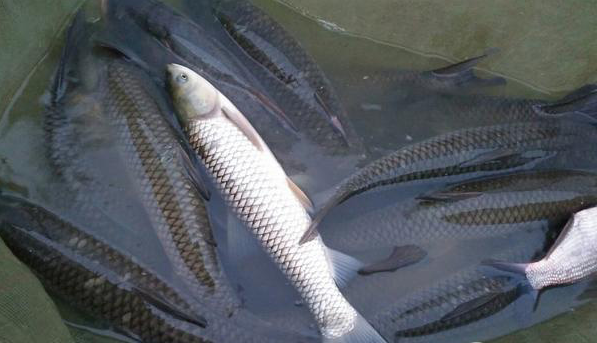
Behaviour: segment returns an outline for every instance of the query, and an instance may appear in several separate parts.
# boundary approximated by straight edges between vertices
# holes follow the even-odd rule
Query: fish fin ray
[[[522,155],[514,149],[510,148],[498,148],[492,150],[488,152],[482,153],[475,157],[467,161],[460,163],[459,167],[464,168],[476,166],[500,161],[507,158],[512,158],[517,157]]]
[[[439,321],[449,321],[465,314],[469,312],[474,311],[481,308],[487,304],[501,295],[501,293],[489,293],[459,305],[453,310],[442,317]]]
[[[307,211],[307,212],[312,213],[313,211],[314,206],[312,202],[308,196],[303,192],[301,188],[297,185],[296,185],[287,175],[286,180],[291,191],[301,203]]]
[[[597,84],[588,84],[572,92],[561,99],[553,103],[541,104],[537,104],[532,107],[537,114],[548,117],[556,117],[556,118],[568,115],[578,115],[586,117],[592,122],[597,121]]]
[[[65,95],[68,84],[68,68],[70,68],[72,64],[77,64],[73,61],[77,58],[76,48],[81,48],[80,43],[86,35],[85,15],[83,10],[78,11],[78,12],[70,25],[66,34],[66,42],[61,54],[59,64],[54,76],[53,83],[51,91],[52,95],[52,101],[54,104],[60,101]]]
[[[301,245],[314,239],[319,235],[318,227],[323,219],[332,209],[340,204],[350,197],[350,193],[349,195],[344,195],[330,199],[324,206],[315,213],[309,226],[301,238],[299,242]]]
[[[404,246],[394,247],[393,252],[386,258],[382,260],[366,266],[359,269],[358,273],[362,275],[368,275],[380,272],[392,272],[396,270],[419,262],[427,256],[427,252],[423,249],[414,245],[408,245]]]
[[[479,78],[474,72],[473,68],[482,60],[498,51],[498,49],[494,48],[492,49],[488,49],[484,54],[467,59],[447,66],[432,70],[429,73],[434,77],[440,79],[453,79],[456,85],[460,85],[468,83],[476,83],[482,85],[494,86],[495,85],[502,85],[506,83],[505,79],[501,77],[495,77],[487,79]]]
[[[514,315],[524,328],[531,324],[533,314],[536,310],[539,303],[540,291],[533,287],[526,276],[526,268],[529,264],[519,263],[511,263],[493,260],[487,260],[482,262],[482,272],[487,277],[508,277],[512,279],[511,283],[514,285],[519,298],[514,305]]]
[[[324,333],[322,342],[325,343],[387,343],[387,342],[363,316],[357,313],[354,328],[350,331],[339,337],[329,338]]]
[[[363,267],[363,263],[357,259],[353,257],[333,249],[327,248],[327,255],[334,279],[339,288],[345,287],[357,274],[359,269]]]
[[[139,287],[134,287],[133,291],[146,301],[148,303],[157,308],[167,313],[184,321],[195,324],[201,327],[205,328],[208,324],[206,319],[201,316],[197,314],[191,313],[187,313],[187,311],[179,308],[179,307],[172,304],[168,301],[158,296],[154,295],[147,291]]]
[[[203,199],[208,200],[212,197],[206,185],[198,170],[199,166],[199,163],[194,163],[195,158],[193,158],[187,154],[182,148],[178,150],[178,154],[184,168],[190,180]]]
[[[416,199],[420,201],[431,202],[454,202],[464,200],[481,196],[484,193],[480,192],[450,192],[448,191],[444,192],[436,192],[416,197]]]

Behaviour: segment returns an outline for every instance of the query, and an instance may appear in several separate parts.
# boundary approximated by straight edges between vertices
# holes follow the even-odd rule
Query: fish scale
[[[580,152],[587,142],[594,141],[597,137],[595,128],[589,125],[563,120],[543,120],[541,121],[516,123],[474,128],[447,133],[400,149],[371,163],[343,181],[337,188],[332,197],[317,213],[313,219],[309,232],[304,238],[314,237],[316,227],[329,211],[336,206],[357,195],[391,186],[399,185],[403,183],[430,179],[459,181],[458,178],[471,177],[519,169],[535,165],[539,162],[552,160],[563,163],[575,163],[576,159],[571,156],[583,156]],[[544,152],[542,157],[529,157],[524,155],[533,151]]]
[[[86,233],[81,228],[45,209],[21,200],[4,197],[0,198],[0,235],[14,253],[34,271],[47,288],[88,314],[106,321],[136,340],[148,343],[164,343],[253,342],[307,342],[312,340],[292,332],[282,332],[246,312],[231,317],[219,315],[216,309],[221,305],[209,306],[198,303],[187,289],[178,287],[177,283],[163,277],[151,267],[142,263],[134,256],[116,249],[104,241]]]
[[[462,182],[447,188],[447,192],[453,199],[433,200],[433,196],[442,192],[431,193],[431,200],[415,199],[401,202],[367,212],[356,217],[338,221],[334,228],[342,229],[341,234],[324,235],[325,240],[331,245],[348,249],[353,246],[365,250],[387,246],[411,244],[422,245],[444,240],[457,240],[493,237],[529,229],[550,227],[563,222],[572,213],[597,204],[597,174],[562,170],[548,170],[482,178],[482,179]],[[472,190],[480,193],[464,198],[458,198],[460,192],[466,195]],[[372,228],[371,223],[377,223]]]
[[[253,233],[296,288],[311,310],[326,335],[337,336],[351,330],[357,313],[344,298],[337,288],[332,276],[323,244],[317,240],[301,246],[297,244],[300,237],[310,222],[310,218],[302,205],[288,189],[283,171],[265,158],[240,130],[226,119],[217,117],[191,123],[186,129],[191,144],[201,156],[223,194],[228,204]]]
[[[129,165],[148,210],[151,221],[176,271],[196,293],[198,298],[205,298],[199,295],[207,293],[219,295],[221,301],[230,307],[229,311],[238,306],[237,301],[228,286],[216,255],[215,248],[210,243],[213,239],[206,209],[195,187],[189,179],[178,154],[179,144],[172,130],[166,122],[158,107],[144,91],[137,70],[121,61],[113,61],[108,68],[108,93],[105,98],[106,112],[114,122],[125,159]]]
[[[597,260],[595,257],[595,251],[597,251],[597,242],[595,226],[596,213],[597,209],[591,208],[575,214],[566,226],[557,241],[544,259],[530,264],[526,267],[526,277],[533,288],[538,290],[548,286],[566,284],[576,282],[594,273],[597,268]]]

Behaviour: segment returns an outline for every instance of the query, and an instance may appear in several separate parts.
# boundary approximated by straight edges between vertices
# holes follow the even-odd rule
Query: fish
[[[384,335],[393,336],[395,342],[409,341],[408,338],[423,338],[428,336],[428,342],[441,341],[433,336],[442,333],[451,338],[446,341],[456,341],[452,335],[457,335],[458,329],[479,332],[486,332],[482,330],[496,321],[490,318],[500,315],[510,317],[514,313],[505,311],[509,307],[516,309],[517,303],[521,301],[520,294],[507,288],[512,279],[507,276],[486,276],[472,263],[428,284],[422,285],[421,288],[389,303],[379,310],[372,320]],[[544,253],[545,233],[536,231],[526,235],[521,239],[506,247],[502,247],[490,256],[510,261],[521,260],[529,260],[538,254]]]
[[[141,3],[137,1],[106,1],[106,20],[114,23],[131,21],[150,34],[150,38],[161,42],[162,48],[178,58],[175,62],[192,66],[240,107],[258,127],[269,127],[271,132],[265,135],[266,141],[274,138],[275,142],[304,137],[331,152],[348,152],[355,136],[349,137],[345,134],[351,130],[340,102],[326,77],[307,54],[297,52],[299,44],[289,38],[282,41],[272,40],[259,43],[255,48],[260,50],[260,56],[266,56],[279,70],[284,69],[287,73],[295,73],[294,69],[290,69],[283,64],[298,61],[297,55],[303,59],[293,78],[298,81],[289,84],[279,79],[279,75],[264,67],[262,58],[255,58],[256,50],[247,51],[247,45],[238,43],[238,29],[227,20],[224,26],[215,15],[209,1],[188,3],[188,14],[197,17],[209,17],[193,21],[159,2],[146,0]],[[236,3],[242,13],[264,19],[265,15],[246,5]],[[280,131],[272,130],[272,122],[263,117],[268,113],[272,115],[287,129]],[[151,62],[152,56],[137,53],[138,60]],[[222,11],[217,12],[222,21],[226,12]],[[278,24],[272,30],[283,30]],[[136,45],[130,45],[127,50],[134,50]],[[261,25],[252,32],[261,32]],[[292,56],[278,54],[292,52]],[[234,29],[236,34],[229,32]],[[275,36],[269,35],[267,39]]]
[[[178,117],[191,145],[200,157],[228,206],[248,228],[298,292],[319,326],[324,342],[386,342],[350,304],[337,287],[346,282],[350,275],[356,272],[358,261],[344,254],[327,249],[321,240],[317,239],[300,247],[298,240],[311,221],[308,210],[311,206],[310,200],[288,177],[258,133],[233,103],[206,80],[190,69],[181,65],[171,64],[167,66],[169,78],[169,88]],[[335,279],[333,266],[344,266]]]
[[[434,69],[426,70],[367,70],[357,71],[358,77],[352,77],[348,82],[353,87],[374,87],[387,90],[391,102],[398,102],[402,105],[425,98],[441,95],[459,95],[468,94],[472,91],[481,88],[501,86],[506,85],[506,80],[499,76],[487,78],[482,78],[477,75],[474,68],[485,59],[498,52],[498,49],[488,49],[485,53]]]
[[[597,174],[571,170],[545,170],[515,173],[469,180],[426,194],[364,213],[358,213],[349,218],[339,219],[330,230],[335,229],[340,231],[323,237],[328,244],[346,251],[357,249],[361,251],[376,250],[391,246],[395,249],[389,257],[361,268],[360,273],[365,275],[395,270],[422,260],[428,254],[424,247],[434,243],[497,237],[532,230],[552,230],[564,224],[570,214],[597,204]]]
[[[255,75],[274,93],[273,98],[278,99],[285,105],[290,102],[294,103],[291,110],[295,115],[303,117],[309,131],[318,130],[318,119],[309,117],[318,115],[331,123],[337,133],[341,134],[349,144],[357,139],[353,129],[347,119],[345,110],[331,83],[315,61],[293,36],[285,30],[282,26],[260,9],[247,1],[220,1],[212,7],[215,15],[226,31],[242,50],[242,55],[251,57],[261,68],[251,68]],[[197,1],[186,1],[188,8],[197,10]]]
[[[537,301],[540,291],[548,287],[575,283],[597,272],[597,261],[594,256],[597,250],[595,235],[595,226],[597,222],[597,207],[592,207],[574,213],[567,222],[555,243],[551,247],[546,256],[536,262],[524,263],[511,263],[493,260],[483,262],[484,266],[494,268],[486,272],[497,275],[501,274],[515,277],[519,292],[528,293]]]
[[[295,332],[280,330],[246,313],[230,318],[219,314],[216,308],[198,303],[192,294],[162,276],[149,265],[144,264],[126,251],[115,249],[111,244],[86,233],[87,229],[82,228],[57,214],[28,200],[2,195],[0,199],[0,235],[15,255],[36,273],[44,287],[85,313],[108,323],[129,337],[145,342],[261,342],[306,342],[314,340]]]
[[[541,163],[548,164],[553,160],[563,159],[573,165],[575,160],[569,154],[577,154],[586,146],[586,142],[596,138],[594,127],[590,124],[567,120],[542,120],[473,128],[446,133],[402,148],[368,164],[340,183],[333,192],[332,196],[315,214],[310,226],[301,239],[302,244],[317,236],[317,226],[331,209],[353,197],[364,193],[414,182],[455,182],[459,180],[534,167]],[[584,161],[587,157],[580,157],[576,161]],[[576,156],[588,156],[583,153]]]
[[[111,125],[103,116],[102,87],[99,80],[104,77],[105,63],[92,54],[93,46],[92,40],[93,28],[86,21],[85,11],[79,11],[67,29],[65,36],[65,43],[50,89],[50,100],[46,105],[43,115],[43,125],[47,160],[50,167],[54,183],[61,188],[50,192],[59,196],[54,197],[53,205],[61,205],[65,211],[79,215],[89,223],[88,228],[96,232],[103,232],[106,237],[118,236],[125,232],[135,241],[141,241],[147,233],[137,228],[150,227],[145,210],[136,191],[131,187],[132,181],[114,146],[115,138]]]
[[[183,279],[198,299],[203,299],[205,293],[209,294],[219,302],[228,306],[227,315],[232,315],[240,305],[240,301],[236,295],[234,289],[230,289],[217,254],[217,244],[214,239],[206,205],[210,195],[203,182],[193,158],[180,143],[181,139],[165,118],[174,115],[161,109],[147,89],[152,82],[139,68],[122,59],[108,60],[106,75],[106,93],[103,100],[105,118],[114,128],[117,147],[145,206],[149,220],[173,266],[175,273]]]
[[[222,305],[214,308],[231,315],[241,306],[241,301],[227,279],[218,256],[206,205],[209,195],[197,170],[198,160],[175,126],[174,116],[166,101],[167,97],[147,74],[131,62],[118,55],[96,48],[91,38],[93,32],[84,20],[84,12],[79,12],[67,33],[66,42],[53,87],[54,100],[46,118],[50,150],[50,156],[65,187],[73,192],[61,192],[67,197],[59,200],[78,213],[78,219],[88,222],[89,229],[107,238],[121,237],[126,230],[133,241],[148,241],[144,236],[155,235],[171,262],[175,274],[182,278],[198,299],[209,299]],[[77,103],[81,99],[92,102],[91,110]],[[127,248],[126,243],[113,240],[112,244]],[[87,83],[85,79],[91,70],[93,82]],[[95,159],[110,164],[105,169]]]

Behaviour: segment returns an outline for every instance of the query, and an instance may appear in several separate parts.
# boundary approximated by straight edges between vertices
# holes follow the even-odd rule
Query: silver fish
[[[546,287],[577,282],[597,271],[597,206],[575,213],[567,223],[557,240],[543,259],[532,263],[509,263],[497,261],[489,261],[485,263],[508,275],[517,274],[523,278],[519,281],[526,290],[536,297],[538,296],[538,291]]]
[[[299,293],[317,322],[325,342],[384,342],[384,340],[351,305],[340,292],[334,278],[333,264],[344,265],[346,270],[355,269],[358,262],[350,257],[328,250],[319,238],[299,246],[299,239],[312,221],[306,209],[312,206],[307,197],[288,177],[259,135],[239,110],[209,82],[190,69],[172,63],[168,67],[168,82],[178,116],[192,146],[202,160],[228,205],[251,231]],[[338,280],[349,275],[338,272]]]

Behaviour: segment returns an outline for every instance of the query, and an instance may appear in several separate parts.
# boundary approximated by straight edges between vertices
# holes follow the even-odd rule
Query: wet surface
[[[293,9],[272,1],[260,0],[255,2],[293,34],[329,77],[347,111],[348,117],[365,150],[332,154],[306,138],[294,144],[286,156],[297,163],[288,163],[290,176],[320,205],[329,195],[332,187],[355,168],[398,148],[455,130],[522,120],[501,104],[526,104],[520,98],[540,103],[560,97],[597,77],[589,62],[594,43],[588,43],[581,28],[590,26],[590,19],[547,5],[530,19],[534,28],[549,27],[544,33],[529,28],[510,44],[503,39],[506,24],[497,25],[499,14],[490,8],[468,8],[462,3],[441,11],[441,17],[413,33],[414,22],[438,5],[404,2],[399,9],[383,2],[366,16],[361,3],[343,4],[286,1]],[[518,261],[540,258],[563,219],[545,215],[517,223],[517,227],[487,235],[437,233],[444,228],[413,217],[420,202],[415,197],[441,189],[444,182],[406,185],[352,199],[333,211],[322,225],[322,237],[333,248],[352,253],[367,263],[388,257],[395,245],[417,243],[428,253],[420,262],[392,272],[356,277],[343,294],[389,341],[412,342],[466,342],[491,339],[566,312],[583,301],[577,301],[589,282],[544,291],[538,309],[523,321],[517,319],[528,305],[525,298],[505,295],[481,310],[448,322],[440,319],[461,304],[492,292],[503,291],[501,280],[487,281],[476,268],[480,262],[490,257]],[[64,41],[58,32],[78,4],[48,14],[49,23],[24,29],[13,21],[7,29],[26,33],[9,38],[16,55],[0,54],[0,74],[7,82],[0,99],[0,186],[3,192],[26,198],[54,210],[158,271],[161,276],[175,283],[166,255],[161,254],[157,238],[150,231],[135,191],[115,157],[115,146],[91,120],[75,123],[87,138],[98,134],[100,143],[77,146],[79,158],[93,177],[73,200],[72,184],[56,176],[47,157],[47,145],[42,123],[44,108],[51,98],[48,89]],[[231,248],[247,240],[240,224],[223,210],[218,199],[211,202],[210,212],[223,263],[247,310],[279,327],[296,330],[310,337],[318,335],[309,314],[285,279],[255,243],[238,257]],[[410,71],[427,71],[479,54],[493,46],[501,49],[480,61],[481,78],[505,76],[507,86],[474,86],[456,90],[455,94],[431,91],[416,86]],[[597,195],[590,186],[575,180],[551,184],[557,194],[535,196],[544,184],[505,189],[501,193],[518,192],[526,196],[471,203],[471,199],[458,199],[455,204],[442,204],[442,208],[463,207],[490,209],[498,204],[537,204],[537,196],[546,204],[573,198],[579,189],[590,196]],[[591,305],[586,305],[580,310],[537,327],[551,335],[536,334],[534,328],[498,342],[522,340],[538,342],[563,341],[573,329],[578,337],[587,337],[590,326],[568,324],[568,316],[579,322],[590,321]],[[595,160],[569,161],[564,159],[547,167],[597,171]],[[403,226],[396,218],[403,218],[414,238],[389,240],[384,234]],[[533,8],[510,5],[511,21],[525,22],[520,16]],[[588,152],[581,142],[566,148],[581,155]],[[98,17],[94,3],[90,1],[88,14],[92,20]],[[24,34],[49,44],[32,46]],[[537,19],[541,17],[559,18],[555,26]],[[78,108],[92,113],[93,106],[81,101]],[[553,39],[554,48],[549,54],[541,53]],[[554,61],[563,61],[570,68],[554,68]],[[26,11],[9,2],[6,8],[18,12]],[[458,37],[459,44],[449,44],[448,34]],[[443,31],[447,37],[433,36],[433,30]],[[26,64],[12,62],[27,55]],[[560,25],[577,22],[565,31]],[[382,13],[402,13],[395,16],[378,16]],[[92,209],[76,206],[85,201]],[[459,34],[470,30],[480,36]],[[388,28],[384,23],[399,23]],[[582,200],[585,207],[592,201]]]

